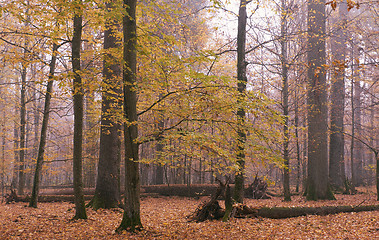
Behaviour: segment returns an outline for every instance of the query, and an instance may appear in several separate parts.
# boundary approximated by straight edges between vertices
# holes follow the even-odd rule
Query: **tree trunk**
[[[350,154],[350,159],[351,179],[351,187],[354,192],[355,190],[355,184],[356,186],[355,179],[356,179],[355,174],[356,176],[355,169],[354,158],[355,138],[355,112],[354,89],[354,85],[355,71],[354,64],[351,64],[351,74],[352,74],[350,91],[351,97],[350,95],[351,105],[351,135]],[[353,58],[354,52],[353,46],[351,49],[350,58]]]
[[[13,140],[13,144],[14,152],[13,150],[14,156],[14,161],[12,177],[11,186],[11,190],[16,189],[18,182],[18,169],[19,157],[19,153],[18,149],[19,149],[18,129],[18,125],[16,121],[14,121],[14,125]],[[17,113],[17,110],[16,111]]]
[[[332,18],[332,25],[337,28],[334,35],[331,40],[332,68],[331,100],[330,129],[329,162],[329,175],[331,187],[334,189],[342,190],[346,179],[345,173],[344,154],[344,108],[345,86],[344,80],[345,74],[346,40],[347,42],[346,31],[346,25],[347,5],[345,1],[339,4],[338,12],[339,10],[339,15]]]
[[[239,203],[243,203],[244,193],[244,183],[245,161],[245,150],[246,134],[245,125],[246,115],[244,107],[244,104],[246,96],[246,83],[247,85],[246,66],[247,64],[245,60],[246,50],[245,51],[246,41],[246,28],[247,14],[246,10],[247,0],[241,0],[240,2],[238,20],[237,47],[237,86],[238,90],[237,103],[237,125],[238,123],[237,130],[237,172],[235,178],[234,200]]]
[[[21,77],[21,99],[20,120],[20,144],[18,168],[18,186],[17,190],[18,195],[24,195],[25,177],[24,171],[25,167],[25,156],[26,138],[25,140],[26,134],[26,80],[27,70],[23,63]]]
[[[1,137],[2,141],[2,145],[1,150],[2,150],[1,155],[1,170],[0,168],[1,174],[1,193],[3,197],[5,193],[5,184],[6,186],[5,177],[5,161],[6,157],[5,153],[6,149],[5,149],[7,138],[6,119],[6,111],[5,106],[3,106],[1,112],[2,117],[1,124],[2,135]],[[0,91],[1,96],[3,96],[4,93],[1,88]],[[0,84],[3,84],[2,78],[0,81]]]
[[[105,208],[114,208],[120,206],[120,178],[121,142],[120,138],[121,126],[120,120],[116,117],[122,115],[122,109],[120,96],[122,96],[121,79],[121,63],[113,53],[121,46],[115,35],[120,27],[118,22],[112,17],[107,21],[106,29],[104,33],[104,51],[111,51],[106,53],[103,62],[103,66],[104,84],[102,92],[102,114],[101,119],[100,148],[98,170],[95,194],[90,204],[94,209]],[[107,11],[113,12],[115,8],[115,0],[106,4]]]
[[[325,14],[325,1],[308,1],[308,80],[307,93],[308,133],[308,166],[307,199],[311,200],[324,199],[333,199],[334,197],[330,189],[328,181],[328,166],[327,137],[327,98],[326,75],[325,67],[326,61],[325,40],[326,28],[325,23],[326,19]]]
[[[34,175],[34,178],[31,199],[30,197],[29,207],[37,207],[37,205],[39,190],[40,176],[44,159],[44,155],[47,135],[48,126],[50,109],[50,105],[53,87],[53,78],[55,71],[56,62],[57,56],[58,45],[54,43],[53,46],[52,58],[50,64],[50,69],[48,78],[48,82],[46,90],[45,101],[41,132],[37,158]]]
[[[288,108],[289,110],[288,100],[289,96],[288,87],[288,74],[287,51],[287,16],[288,18],[287,11],[286,0],[282,0],[281,13],[281,53],[280,57],[282,70],[282,103],[284,120],[283,133],[284,131],[283,154],[284,163],[283,174],[283,179],[284,201],[291,201],[290,186],[290,175],[289,164],[290,160],[289,153],[289,137],[290,139],[289,130],[289,113]]]
[[[375,147],[375,139],[379,132],[378,133],[378,129],[375,125],[375,119],[376,111],[375,113],[376,108],[375,101],[375,97],[374,95],[375,87],[371,96],[371,100],[370,119],[370,132],[371,130],[370,137],[370,145],[374,147]],[[369,164],[372,166],[374,166],[376,162],[375,153],[374,151],[372,154],[372,156],[370,156]],[[374,174],[370,172],[370,178],[369,185],[371,185],[375,184],[375,176]]]
[[[76,12],[73,19],[73,23],[74,31],[73,29],[72,50],[72,67],[74,75],[73,86],[74,112],[74,136],[73,143],[74,141],[73,152],[73,180],[75,200],[76,213],[75,214],[74,219],[87,219],[87,216],[85,206],[83,190],[82,169],[82,160],[83,138],[83,97],[84,93],[83,88],[82,79],[80,75],[81,65],[80,61],[82,26],[82,14],[80,9],[76,9]],[[81,1],[78,2],[81,4]]]
[[[353,111],[355,112],[354,117],[355,137],[362,140],[362,107],[361,98],[362,90],[360,78],[359,67],[358,65],[355,69],[356,72],[354,80],[354,97],[353,99],[354,103],[354,107]],[[354,166],[355,174],[354,182],[354,186],[359,186],[363,184],[363,145],[360,141],[356,141],[354,148],[354,154],[353,156],[355,165]],[[355,53],[356,56],[359,60],[359,53]],[[358,64],[358,60],[356,60],[356,64]],[[355,58],[354,61],[355,63]]]
[[[376,164],[376,183],[377,197],[377,201],[379,201],[379,151],[377,151],[375,152]]]
[[[159,142],[157,142],[156,147],[156,156],[158,159],[158,164],[156,165],[155,180],[155,184],[161,185],[164,181],[164,167],[161,163],[161,158],[163,151],[163,144]],[[164,122],[162,118],[164,116],[159,115],[160,119],[157,125],[158,125],[158,131],[163,131],[164,127]]]
[[[136,27],[136,0],[124,0],[124,3],[126,14],[123,18],[124,50],[124,67],[123,71],[124,93],[124,111],[126,123],[124,127],[125,161],[125,207],[122,221],[117,231],[127,230],[132,231],[143,229],[140,217],[140,190],[138,144],[136,141],[138,136],[137,117],[137,108],[136,77],[136,67],[137,61],[136,46],[137,42]]]
[[[297,94],[297,88],[295,91],[295,120],[294,118],[295,130],[296,148],[297,169],[296,178],[296,192],[299,192],[301,175],[301,162],[300,149],[299,130],[299,110]]]

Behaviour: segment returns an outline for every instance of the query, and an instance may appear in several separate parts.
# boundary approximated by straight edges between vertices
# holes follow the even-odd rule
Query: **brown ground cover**
[[[125,232],[117,235],[114,231],[122,219],[122,210],[88,210],[89,220],[70,221],[74,214],[73,204],[65,202],[53,203],[40,203],[37,209],[26,207],[27,203],[0,204],[0,239],[132,239],[379,239],[379,211],[354,213],[345,213],[323,216],[308,216],[285,219],[271,219],[261,218],[233,219],[226,223],[219,221],[208,221],[200,223],[188,222],[186,216],[193,212],[199,204],[207,199],[206,196],[198,199],[179,197],[147,197],[142,199],[141,207],[144,230],[134,234]],[[367,205],[378,204],[375,200],[375,195],[366,193],[355,195],[336,195],[337,201],[305,201],[303,197],[295,196],[292,202],[283,202],[281,198],[276,198],[264,200],[246,200],[247,205],[254,207],[295,206]]]

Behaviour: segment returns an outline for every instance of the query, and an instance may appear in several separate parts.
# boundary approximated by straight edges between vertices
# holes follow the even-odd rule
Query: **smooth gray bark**
[[[100,148],[97,179],[95,193],[90,205],[95,209],[102,208],[114,208],[120,206],[120,173],[121,151],[121,121],[116,117],[122,115],[122,107],[121,63],[112,52],[119,49],[121,42],[117,39],[116,34],[120,27],[118,22],[112,16],[107,20],[106,29],[104,33],[104,50],[109,52],[104,55],[103,64],[103,75],[102,106],[101,121],[100,144]],[[112,13],[114,7],[115,1],[107,2],[107,12]]]
[[[333,199],[334,197],[329,188],[328,173],[327,129],[328,125],[327,120],[327,97],[326,74],[325,66],[326,64],[326,50],[325,41],[326,27],[325,4],[325,0],[317,0],[315,1],[308,1],[308,40],[307,44],[308,56],[308,73],[307,96],[308,132],[308,168],[307,191],[307,199],[311,200],[324,199]]]
[[[329,155],[329,171],[330,183],[333,188],[342,190],[344,186],[346,176],[345,175],[344,148],[344,126],[345,82],[345,73],[346,45],[347,37],[346,33],[347,17],[347,4],[345,2],[339,4],[338,11],[338,15],[332,18],[331,22],[335,30],[331,40],[332,67],[331,84],[331,95],[330,132]]]

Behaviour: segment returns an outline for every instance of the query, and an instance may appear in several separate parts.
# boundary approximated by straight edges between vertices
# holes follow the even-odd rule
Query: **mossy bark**
[[[225,196],[225,213],[222,220],[225,222],[227,222],[230,218],[230,217],[233,207],[232,199],[231,194],[230,188],[229,184],[226,185]]]
[[[124,230],[131,232],[139,231],[143,229],[139,214],[133,214],[129,215],[125,210],[124,213],[121,224],[120,225],[116,230],[117,233],[119,233],[123,231]]]
[[[308,182],[306,192],[306,199],[309,200],[317,201],[318,200],[336,200],[335,196],[334,195],[330,186],[328,185],[326,192],[323,193],[317,192],[316,188],[312,182]]]
[[[245,151],[246,133],[245,126],[246,114],[244,106],[246,99],[246,84],[247,86],[246,66],[247,66],[245,57],[246,53],[246,25],[247,17],[246,6],[248,2],[245,0],[240,0],[238,22],[237,45],[237,90],[238,88],[237,104],[238,108],[237,109],[237,141],[236,139],[237,147],[237,162],[236,164],[238,169],[235,178],[234,200],[239,203],[243,203],[244,195],[244,183],[245,161]]]

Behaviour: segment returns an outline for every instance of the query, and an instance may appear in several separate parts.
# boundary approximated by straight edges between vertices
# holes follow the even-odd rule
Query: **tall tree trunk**
[[[286,0],[282,0],[281,11],[281,41],[280,39],[281,47],[281,53],[280,57],[282,70],[282,103],[284,120],[283,133],[284,131],[283,154],[284,164],[283,175],[283,179],[284,201],[291,201],[290,186],[290,177],[289,164],[290,160],[289,153],[289,143],[290,139],[289,130],[289,110],[288,100],[289,96],[288,87],[288,74],[287,51],[287,18],[288,16]]]
[[[126,13],[123,19],[124,49],[124,66],[123,71],[124,93],[124,111],[126,123],[124,127],[125,161],[125,206],[122,221],[117,231],[127,230],[132,231],[143,229],[140,217],[140,188],[139,167],[138,144],[136,141],[138,136],[137,117],[136,67],[137,63],[137,59],[136,46],[137,42],[136,27],[136,6],[137,0],[124,0],[124,5]]]
[[[24,193],[25,179],[25,175],[24,171],[25,167],[25,158],[26,138],[25,140],[26,134],[26,80],[27,70],[26,65],[25,67],[23,63],[21,77],[21,93],[20,126],[20,146],[19,155],[18,176],[18,195],[23,195]]]
[[[356,66],[355,70],[356,72],[354,80],[354,95],[353,99],[354,105],[354,119],[355,137],[362,140],[362,107],[361,98],[362,90],[359,72],[359,67],[360,66]],[[354,185],[359,186],[363,184],[363,145],[360,141],[356,141],[354,148],[354,154],[353,156],[355,164],[354,167],[355,172]],[[357,52],[360,50],[357,50],[355,56],[358,58],[353,61],[358,65],[359,63],[359,55]]]
[[[370,132],[371,130],[370,137],[370,145],[374,147],[375,147],[375,139],[378,134],[378,129],[375,124],[376,111],[375,96],[374,97],[375,87],[372,94],[371,92],[371,99],[370,118]],[[372,166],[374,166],[376,158],[375,157],[375,153],[373,152],[371,158],[370,156],[369,164]],[[370,175],[370,185],[375,183],[375,177],[371,172]]]
[[[243,203],[244,195],[244,183],[245,161],[245,150],[246,134],[245,125],[246,115],[244,107],[244,103],[246,98],[246,87],[247,83],[246,68],[247,64],[245,59],[246,51],[245,47],[246,45],[246,27],[247,17],[246,6],[248,2],[245,0],[241,0],[240,2],[238,20],[237,47],[237,86],[238,90],[237,103],[237,125],[238,123],[237,132],[237,172],[235,178],[234,200],[239,203]]]
[[[297,89],[295,89],[295,107],[294,105],[295,111],[295,120],[294,118],[295,130],[296,148],[296,155],[297,163],[296,170],[297,174],[296,179],[296,192],[299,192],[300,185],[301,169],[301,157],[300,148],[299,129],[299,115],[298,97]]]
[[[307,97],[308,129],[308,166],[307,199],[311,200],[324,199],[333,199],[334,197],[330,189],[328,181],[328,163],[327,140],[327,98],[326,75],[325,67],[326,61],[325,30],[326,26],[325,5],[325,0],[320,1],[308,1],[308,74]]]
[[[350,98],[351,104],[351,134],[350,155],[350,162],[351,178],[352,190],[354,190],[356,185],[355,168],[354,159],[355,139],[355,113],[354,88],[355,68],[353,62],[352,60],[351,69],[351,75],[352,73],[351,82],[350,92],[351,94]],[[353,59],[354,52],[354,48],[352,47],[351,49],[350,58]]]
[[[344,146],[344,133],[343,135],[344,127],[344,108],[345,86],[344,77],[345,79],[345,67],[346,47],[347,35],[346,37],[347,11],[347,5],[345,1],[339,4],[338,11],[339,15],[332,18],[332,25],[337,28],[334,35],[331,40],[331,48],[333,72],[332,73],[331,95],[330,132],[329,159],[329,175],[331,186],[335,189],[343,190],[345,179]]]
[[[29,207],[37,207],[40,180],[40,176],[44,159],[44,155],[47,135],[48,126],[50,109],[50,104],[52,95],[53,87],[53,79],[55,71],[56,62],[57,56],[58,45],[54,43],[53,48],[52,57],[49,68],[50,67],[48,79],[48,83],[46,88],[45,103],[41,130],[40,139],[36,164],[35,168],[33,185],[31,199],[30,197]]]
[[[73,143],[74,141],[73,152],[73,173],[74,195],[76,211],[74,219],[87,219],[87,216],[85,206],[83,190],[82,170],[82,166],[83,132],[83,108],[84,104],[83,97],[84,93],[83,88],[82,79],[80,75],[81,67],[81,46],[82,24],[82,14],[81,9],[75,9],[76,11],[73,20],[73,24],[72,55],[72,67],[74,75],[73,85],[74,115],[74,136]],[[78,1],[78,4],[81,4],[81,1]]]
[[[120,47],[120,43],[116,36],[116,34],[120,26],[115,17],[110,17],[107,22],[106,29],[104,33],[104,50],[107,51],[103,60],[103,66],[104,84],[102,92],[102,114],[101,119],[100,148],[98,170],[95,194],[90,204],[94,209],[105,208],[114,208],[120,206],[120,178],[121,142],[120,138],[121,128],[121,124],[117,116],[120,116],[122,107],[120,96],[122,96],[121,79],[121,63],[113,53]],[[106,6],[108,12],[111,13],[115,10],[115,1],[109,1]]]
[[[6,119],[6,111],[5,106],[3,106],[1,112],[2,118],[1,122],[2,136],[1,135],[2,140],[2,144],[1,151],[2,149],[1,156],[1,170],[0,168],[1,174],[1,193],[3,197],[5,193],[5,183],[6,185],[5,178],[5,157],[6,159],[5,152],[5,147],[7,138]],[[0,89],[0,93],[3,97],[3,92],[1,88]],[[0,84],[4,83],[1,80],[0,79]]]

